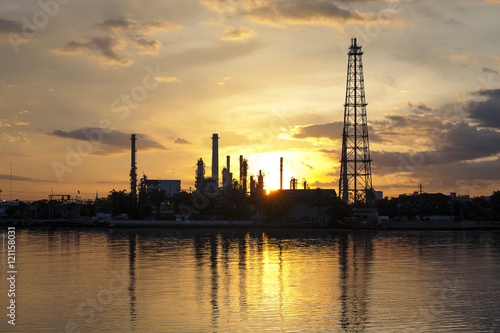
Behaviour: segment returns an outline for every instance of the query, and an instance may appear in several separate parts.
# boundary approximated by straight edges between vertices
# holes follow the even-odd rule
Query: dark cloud
[[[486,98],[485,100],[479,101],[469,102],[469,108],[470,118],[481,126],[493,128],[500,128],[500,89],[496,89],[494,90],[485,90],[479,91],[475,93],[476,96]]]
[[[93,142],[93,153],[98,154],[108,154],[119,153],[130,150],[130,134],[122,132],[116,130],[112,131],[107,131],[97,128],[81,128],[68,132],[61,130],[56,130],[49,134],[50,135],[77,140],[88,141]],[[158,149],[163,150],[169,150],[169,149],[145,134],[136,133],[137,142],[136,145],[138,150]]]
[[[343,122],[332,122],[332,123],[313,125],[301,126],[296,128],[297,132],[292,136],[297,139],[316,138],[327,138],[333,140],[338,140],[342,138]]]
[[[423,114],[430,113],[434,112],[434,109],[431,108],[422,103],[418,103],[416,104],[409,102],[408,101],[408,105],[412,113],[417,114]]]
[[[96,25],[109,34],[103,37],[94,37],[86,39],[82,42],[72,41],[67,43],[60,49],[56,52],[65,54],[72,53],[81,53],[85,51],[95,52],[100,57],[110,64],[118,64],[124,66],[128,66],[134,62],[130,59],[127,59],[119,55],[118,51],[125,50],[130,46],[140,54],[157,54],[162,45],[160,41],[153,39],[148,39],[144,36],[156,31],[167,31],[180,28],[181,26],[172,22],[164,21],[154,21],[138,22],[129,18],[119,16],[110,18]]]
[[[183,145],[185,144],[189,144],[187,145],[193,144],[187,140],[186,140],[182,138],[177,138],[174,142],[174,143]]]
[[[55,181],[41,179],[39,178],[30,177],[14,175],[11,176],[11,175],[0,174],[0,179],[6,180],[10,180],[11,179],[15,181],[20,181],[39,182],[53,182]]]
[[[418,146],[410,148],[406,151],[402,152],[371,151],[371,155],[373,162],[372,167],[383,169],[387,171],[394,172],[402,171],[407,172],[413,172],[422,167],[427,167],[431,165],[450,165],[454,163],[461,163],[483,158],[491,158],[500,152],[500,133],[494,130],[480,129],[465,123],[458,125],[454,125],[448,124],[444,126],[440,134],[433,137],[429,137]]]
[[[116,40],[112,37],[106,36],[108,37],[104,37],[92,38],[91,40],[84,42],[78,42],[72,41],[66,44],[60,51],[62,53],[80,53],[86,50],[97,51],[99,55],[105,59],[110,62],[119,64],[125,66],[131,65],[131,60],[126,59],[122,58],[116,53],[114,49],[119,45],[119,41]]]
[[[124,30],[128,29],[132,26],[135,26],[135,21],[129,19],[124,17],[119,16],[117,17],[109,18],[98,24],[101,28],[108,30]]]
[[[485,73],[498,74],[498,71],[485,67],[483,67],[482,70]]]
[[[157,54],[162,43],[156,40],[148,40],[144,38],[136,38],[138,39],[134,39],[134,41],[141,51],[140,52],[144,54]]]
[[[167,21],[154,21],[138,22],[132,19],[120,16],[109,18],[96,25],[105,30],[112,31],[122,31],[133,30],[132,33],[134,35],[139,35],[148,34],[154,31],[167,31],[180,28],[182,26],[175,23]]]
[[[300,0],[276,1],[268,0],[264,0],[256,2],[252,0],[245,0],[237,2],[229,2],[226,0],[203,0],[203,3],[214,10],[227,13],[232,16],[236,14],[249,17],[255,21],[274,25],[295,24],[322,25],[341,25],[351,23],[365,23],[379,20],[384,21],[390,21],[389,16],[379,12],[375,14],[371,13],[366,13],[342,7],[335,2],[323,0],[310,0],[306,1]]]
[[[342,140],[343,122],[333,122],[331,123],[314,125],[300,126],[295,127],[295,132],[292,137],[296,139],[319,138],[326,138],[332,140]],[[370,137],[370,142],[386,143],[390,142],[390,140],[377,134],[375,130],[371,127],[370,125],[368,129]]]
[[[21,33],[22,31],[22,25],[18,22],[1,18],[0,19],[0,33]],[[27,31],[28,33],[32,31]]]

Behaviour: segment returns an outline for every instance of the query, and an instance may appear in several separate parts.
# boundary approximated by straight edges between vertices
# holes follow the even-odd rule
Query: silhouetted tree
[[[130,197],[126,192],[126,190],[117,191],[113,189],[109,194],[107,198],[107,202],[111,203],[111,212],[112,216],[117,216],[125,213],[129,214],[130,202]]]
[[[148,196],[149,194],[149,199],[151,203],[156,209],[156,219],[158,220],[160,217],[160,212],[161,204],[167,200],[167,196],[165,190],[154,189],[149,191]]]

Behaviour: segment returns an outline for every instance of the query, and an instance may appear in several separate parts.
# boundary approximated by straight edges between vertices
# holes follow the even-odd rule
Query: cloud
[[[109,18],[98,24],[97,25],[106,30],[114,30],[112,31],[121,30],[126,30],[130,28],[131,27],[136,25],[136,22],[130,19],[124,17],[118,16],[117,17]]]
[[[316,138],[327,138],[331,140],[338,140],[342,138],[343,122],[337,121],[331,123],[314,125],[298,126],[291,130],[294,132],[292,137],[297,139]]]
[[[471,61],[476,61],[478,60],[477,57],[468,55],[453,55],[449,57],[454,60]]]
[[[165,77],[159,76],[155,76],[155,80],[160,82],[173,83],[178,83],[182,82],[181,80],[175,77],[169,77],[171,76]]]
[[[22,25],[18,22],[6,19],[0,18],[0,33],[21,33],[22,31]],[[31,32],[30,30],[26,32]]]
[[[249,28],[243,27],[237,29],[232,26],[226,26],[224,29],[223,35],[220,39],[227,41],[237,41],[247,39],[252,37],[255,35],[255,31]]]
[[[148,40],[144,38],[136,38],[138,39],[134,39],[134,41],[139,48],[140,50],[139,52],[143,54],[153,54],[151,55],[157,54],[162,44],[159,41],[155,40]]]
[[[456,103],[442,105],[436,108],[420,103],[409,102],[396,113],[386,115],[382,120],[372,121],[369,131],[371,147],[372,170],[382,183],[392,182],[397,187],[403,183],[407,184],[421,180],[425,183],[431,184],[434,189],[455,186],[462,188],[480,185],[479,181],[495,180],[500,179],[500,175],[494,170],[500,166],[500,131],[496,130],[500,127],[500,89],[479,91],[473,94],[478,101],[469,103],[460,100]],[[315,138],[341,139],[342,121],[325,124],[316,124],[304,126],[296,126],[292,132],[292,138],[304,140]],[[321,143],[322,149],[317,150],[336,162],[340,159],[340,144],[333,145]],[[466,106],[473,107],[467,113]],[[384,144],[390,142],[389,146]]]
[[[182,138],[177,138],[174,142],[174,143],[183,145],[187,144],[188,145],[193,144],[187,140],[186,140]]]
[[[25,110],[17,113],[18,115],[13,116],[9,118],[6,118],[0,119],[0,127],[25,126],[30,126],[31,122],[26,120],[23,116],[29,112],[30,111]]]
[[[48,135],[53,135],[59,137],[84,141],[89,141],[87,133],[100,133],[102,136],[102,140],[95,139],[95,141],[92,141],[94,150],[94,154],[104,155],[124,152],[130,150],[130,135],[131,134],[115,130],[116,131],[107,132],[98,128],[81,128],[69,132],[61,130],[55,130]],[[138,150],[147,150],[151,149],[170,150],[147,135],[146,134],[136,133],[137,143],[136,145]],[[99,134],[97,138],[101,137]]]
[[[487,99],[480,101],[469,102],[469,118],[476,122],[481,126],[500,129],[500,89],[495,89],[491,90],[486,90],[478,91],[473,95]]]
[[[71,41],[67,43],[61,48],[55,51],[57,54],[79,54],[85,52],[92,52],[105,63],[113,65],[130,66],[134,60],[125,58],[119,55],[119,51],[130,54],[130,48],[134,49],[139,54],[145,54],[154,55],[158,53],[162,45],[159,40],[145,38],[145,36],[160,31],[164,32],[180,28],[183,26],[167,21],[154,21],[138,22],[132,19],[125,17],[118,16],[109,18],[98,24],[96,26],[107,32],[106,36],[95,37],[87,38],[82,41]]]
[[[125,31],[134,30],[135,34],[149,34],[158,31],[168,31],[181,28],[183,26],[173,22],[165,21],[154,21],[138,22],[132,19],[125,17],[119,16],[109,18],[96,25],[106,30],[111,31]]]
[[[424,3],[426,2],[420,1],[415,1],[408,3],[413,7],[412,10],[417,11],[422,15],[425,20],[430,21],[437,24],[441,24],[450,26],[454,28],[460,28],[466,25],[465,23],[454,18],[450,16],[451,10],[444,11],[437,9],[435,5],[428,5]]]
[[[323,138],[328,139],[333,141],[338,140],[342,140],[343,122],[339,121],[334,122],[325,124],[318,124],[302,126],[297,126],[290,131],[291,137],[295,139],[316,139]],[[370,142],[390,142],[389,139],[378,134],[376,130],[375,130],[369,125],[368,130],[370,138]]]
[[[38,178],[22,176],[12,175],[12,180],[16,181],[20,181],[39,182],[54,182],[56,181],[42,179]],[[0,174],[0,179],[6,180],[10,180],[11,178],[11,176],[10,175]]]
[[[12,135],[5,133],[3,133],[0,138],[0,139],[9,143],[13,143],[26,144],[26,145],[31,144],[31,140],[28,137],[27,132],[17,132],[16,134]]]
[[[314,168],[314,167],[309,164],[305,163],[306,162],[301,161],[301,164],[305,166],[311,170],[315,169]]]
[[[322,0],[310,0],[306,1],[300,0],[276,1],[270,0],[242,0],[237,2],[229,0],[203,0],[202,3],[212,10],[233,16],[238,15],[247,17],[256,22],[280,26],[287,25],[317,25],[340,26],[352,23],[364,23],[376,21],[380,21],[389,22],[398,20],[391,18],[390,10],[381,11],[375,14],[371,13],[365,13],[354,10],[346,9],[337,4],[330,1]]]
[[[498,71],[485,67],[483,67],[482,70],[483,73],[485,73],[498,74]]]
[[[92,38],[91,40],[83,42],[78,42],[72,41],[68,43],[62,48],[59,51],[59,53],[81,53],[87,50],[90,51],[97,52],[100,57],[110,64],[118,64],[124,66],[128,66],[132,64],[131,60],[120,57],[115,50],[120,46],[121,42],[109,36],[107,37]]]

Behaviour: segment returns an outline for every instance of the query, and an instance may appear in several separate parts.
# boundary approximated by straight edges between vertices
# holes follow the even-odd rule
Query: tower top
[[[357,38],[353,37],[352,39],[351,37],[351,46],[349,47],[349,51],[348,55],[361,55],[364,53],[361,51],[361,47],[357,42]]]

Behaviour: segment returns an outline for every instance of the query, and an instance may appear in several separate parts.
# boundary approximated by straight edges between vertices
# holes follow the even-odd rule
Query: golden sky
[[[374,188],[389,196],[416,191],[420,182],[427,192],[487,195],[500,188],[500,84],[499,1],[359,0],[142,0],[21,0],[0,2],[0,179],[1,199],[43,199],[50,193],[75,195],[79,190],[84,199],[129,187],[130,153],[130,133],[136,133],[138,172],[152,179],[181,179],[184,190],[193,187],[196,160],[203,157],[210,175],[212,133],[219,133],[220,167],[224,166],[228,154],[236,178],[239,154],[248,158],[251,173],[265,172],[265,183],[272,188],[279,187],[279,157],[285,157],[285,189],[291,177],[306,179],[311,187],[338,188],[340,151],[347,68],[347,47],[355,36],[365,52],[363,58]],[[12,163],[12,189],[9,182]]]

